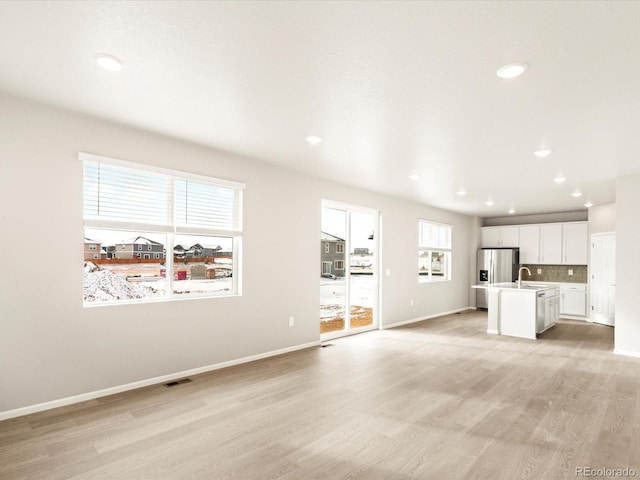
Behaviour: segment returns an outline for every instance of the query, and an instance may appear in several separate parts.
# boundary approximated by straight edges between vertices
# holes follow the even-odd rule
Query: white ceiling
[[[640,172],[640,2],[217,2],[58,2],[1,1],[0,6],[0,90],[256,158],[317,176],[481,217],[504,216],[512,206],[521,214],[582,210],[587,199],[598,205],[615,201],[615,177]],[[103,72],[93,60],[102,51],[123,59],[125,68],[119,73]],[[530,68],[518,79],[502,80],[494,74],[501,65],[526,61]],[[531,152],[544,145],[554,151],[547,159],[539,159]],[[314,148],[304,141],[306,135],[319,135],[325,141]],[[561,171],[568,179],[561,186],[551,180]],[[569,194],[577,188],[585,194],[578,200]],[[464,198],[455,194],[461,185],[469,192]],[[413,172],[423,175],[417,182],[407,178]],[[484,205],[490,196],[496,205]]]

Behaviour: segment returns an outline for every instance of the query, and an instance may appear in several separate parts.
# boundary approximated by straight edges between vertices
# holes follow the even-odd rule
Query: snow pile
[[[89,302],[144,298],[163,294],[163,293],[147,285],[137,284],[128,282],[125,277],[117,275],[108,270],[103,269],[90,262],[86,262],[84,269],[84,300]]]

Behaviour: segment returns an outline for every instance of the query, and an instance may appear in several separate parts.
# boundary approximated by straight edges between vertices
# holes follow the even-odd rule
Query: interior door
[[[614,326],[615,310],[615,234],[592,234],[591,249],[591,321],[607,325]]]
[[[379,212],[366,208],[323,201],[321,212],[321,249],[320,308],[320,333],[323,340],[337,337],[372,329],[378,326],[379,271],[378,253],[379,237],[378,232]]]

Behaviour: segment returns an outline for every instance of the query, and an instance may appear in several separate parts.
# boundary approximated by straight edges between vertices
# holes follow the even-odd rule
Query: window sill
[[[445,282],[449,282],[452,280],[450,279],[445,279],[433,278],[427,279],[419,278],[419,281],[417,281],[421,284],[440,283]]]
[[[83,308],[89,308],[131,305],[135,305],[152,304],[170,302],[180,302],[196,300],[211,299],[242,297],[242,293],[231,293],[233,294],[221,295],[195,295],[197,294],[182,295],[178,294],[170,297],[159,297],[144,299],[121,300],[117,301],[91,302],[83,302]]]

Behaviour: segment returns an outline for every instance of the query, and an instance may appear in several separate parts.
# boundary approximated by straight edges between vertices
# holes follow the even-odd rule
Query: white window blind
[[[241,201],[244,184],[216,179],[189,175],[162,169],[151,169],[115,160],[111,162],[103,157],[82,153],[81,158],[84,163],[84,215],[85,225],[147,228],[162,231],[206,231],[224,233],[236,233],[241,231]]]
[[[169,178],[162,175],[101,163],[85,162],[84,161],[84,219],[89,219],[134,222],[132,223],[162,225],[167,223],[168,212]]]
[[[175,179],[174,184],[174,194],[175,198],[174,217],[176,226],[189,226],[213,228],[228,231],[240,230],[238,210],[239,205],[238,190],[233,188],[180,179]]]
[[[451,249],[451,226],[424,221],[419,221],[419,247],[441,249]]]

